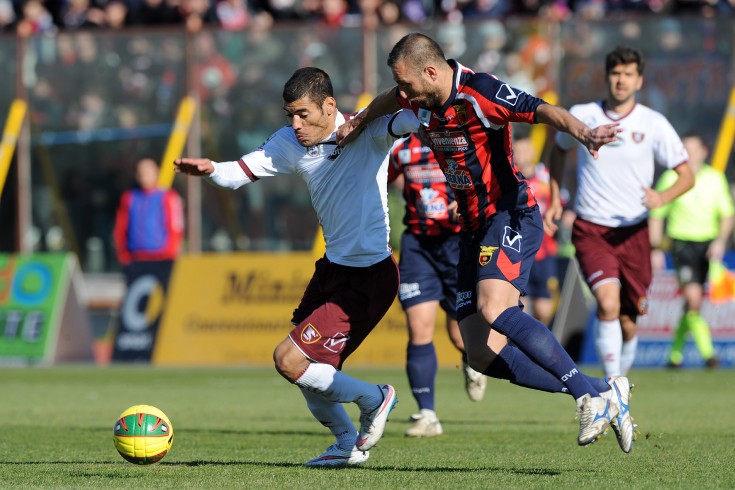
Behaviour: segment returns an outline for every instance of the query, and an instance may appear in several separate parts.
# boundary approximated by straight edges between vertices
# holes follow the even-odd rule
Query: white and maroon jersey
[[[337,264],[356,267],[368,267],[388,257],[391,252],[388,244],[389,224],[387,201],[387,156],[395,140],[417,130],[419,122],[410,111],[401,111],[396,114],[379,118],[369,123],[355,141],[343,147],[336,145],[334,133],[317,145],[307,148],[299,144],[291,127],[286,126],[275,132],[256,150],[241,157],[238,161],[214,163],[215,171],[207,177],[213,184],[234,189],[262,178],[285,174],[298,174],[306,183],[325,238],[327,259]],[[337,113],[336,128],[345,122],[344,115]]]
[[[672,126],[663,115],[641,104],[636,104],[629,113],[621,117],[607,112],[600,101],[572,106],[569,112],[591,128],[619,121],[622,131],[617,137],[618,141],[604,146],[599,151],[597,160],[575,139],[567,133],[557,132],[556,144],[566,151],[578,146],[577,191],[575,201],[575,211],[581,218],[603,226],[615,227],[635,225],[648,217],[648,211],[643,203],[644,187],[653,187],[655,164],[670,169],[687,162],[688,156],[681,140]]]

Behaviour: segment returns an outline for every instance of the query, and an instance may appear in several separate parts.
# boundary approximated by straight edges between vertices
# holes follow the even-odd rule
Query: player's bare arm
[[[688,164],[684,163],[674,168],[674,170],[679,176],[672,186],[661,192],[657,192],[656,190],[646,187],[643,188],[644,194],[643,203],[649,210],[654,209],[669,203],[692,188],[694,184],[694,175]]]
[[[395,97],[395,87],[384,91],[373,99],[365,109],[347,121],[338,128],[336,132],[336,141],[338,145],[343,146],[351,142],[358,136],[360,131],[366,124],[380,116],[393,113],[401,109]]]
[[[619,123],[613,123],[599,126],[593,129],[590,128],[562,107],[556,106],[549,104],[543,104],[538,107],[536,114],[537,122],[546,124],[553,127],[558,130],[568,133],[577,139],[589,152],[596,160],[598,150],[604,145],[613,142],[617,140],[617,134],[622,131],[619,127]]]
[[[195,176],[201,176],[208,175],[214,172],[214,166],[211,160],[206,158],[179,158],[174,161],[175,171],[177,173],[183,173]]]
[[[543,216],[544,230],[548,235],[553,236],[558,229],[557,223],[562,217],[563,209],[560,190],[564,171],[566,156],[566,152],[555,144],[552,147],[549,160],[550,182],[550,200],[549,205]]]

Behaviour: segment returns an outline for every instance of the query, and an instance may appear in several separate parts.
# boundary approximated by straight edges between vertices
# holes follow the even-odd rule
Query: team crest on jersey
[[[339,354],[344,350],[346,343],[349,339],[349,337],[340,332],[339,332],[332,337],[328,338],[324,344],[325,348],[330,351]]]
[[[512,106],[515,106],[518,99],[518,95],[512,87],[506,83],[501,86],[496,95],[496,99],[498,99]]]
[[[316,145],[318,146],[312,146],[307,148],[307,154],[311,157],[317,157],[321,154],[322,148],[321,150],[321,145]]]
[[[457,123],[458,125],[462,125],[466,124],[467,120],[467,118],[466,109],[464,104],[458,104],[453,106],[454,109],[456,114],[457,119]]]
[[[318,342],[322,337],[316,328],[309,322],[302,330],[301,335],[301,340],[306,344],[312,344]]]
[[[402,149],[398,151],[397,157],[399,161],[403,164],[407,164],[410,163],[411,159],[411,150],[409,149]]]
[[[521,252],[521,245],[522,235],[517,231],[508,226],[505,226],[504,234],[502,242],[503,246],[514,250],[517,252]]]
[[[641,132],[632,132],[631,136],[632,136],[633,141],[636,143],[640,143],[644,140],[645,136],[645,134]]]
[[[480,246],[479,259],[479,265],[484,266],[490,263],[494,254],[498,249],[500,247],[486,246]]]

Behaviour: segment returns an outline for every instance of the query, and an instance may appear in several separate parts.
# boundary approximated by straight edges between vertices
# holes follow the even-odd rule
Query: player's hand
[[[651,210],[659,207],[663,205],[664,203],[663,199],[660,193],[651,188],[647,187],[641,187],[644,193],[644,197],[642,198],[642,202],[647,209]]]
[[[707,252],[707,258],[711,260],[718,261],[722,261],[723,258],[726,251],[726,241],[719,238],[716,238],[709,246]]]
[[[195,176],[199,176],[208,175],[214,172],[214,166],[211,160],[206,158],[179,158],[174,161],[175,171],[177,173],[182,173]]]
[[[552,202],[544,213],[543,219],[544,230],[548,236],[554,236],[558,229],[557,222],[562,219],[563,208],[560,202]]]
[[[347,121],[338,127],[335,136],[336,143],[340,146],[344,146],[349,143],[355,140],[359,134],[362,128],[361,125],[361,119],[358,114]]]
[[[460,214],[458,210],[458,203],[457,201],[453,201],[448,204],[447,208],[449,216],[450,221],[454,223],[459,223],[460,219]]]
[[[606,144],[617,141],[617,135],[624,130],[620,128],[618,122],[602,125],[590,130],[584,143],[585,146],[593,157],[595,159],[597,159],[599,149]]]

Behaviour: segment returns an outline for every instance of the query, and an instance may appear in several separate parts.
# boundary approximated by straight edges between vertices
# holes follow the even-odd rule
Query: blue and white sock
[[[308,367],[294,383],[300,387],[323,395],[327,400],[338,403],[354,402],[360,407],[361,411],[371,411],[383,402],[383,392],[378,385],[365,382],[349,376],[337,370],[331,365],[320,363],[311,363]]]
[[[345,450],[353,450],[358,432],[351,419],[344,407],[341,403],[329,401],[320,394],[302,388],[301,391],[306,401],[307,406],[314,417],[324,426],[328,428],[335,437],[339,448]]]

